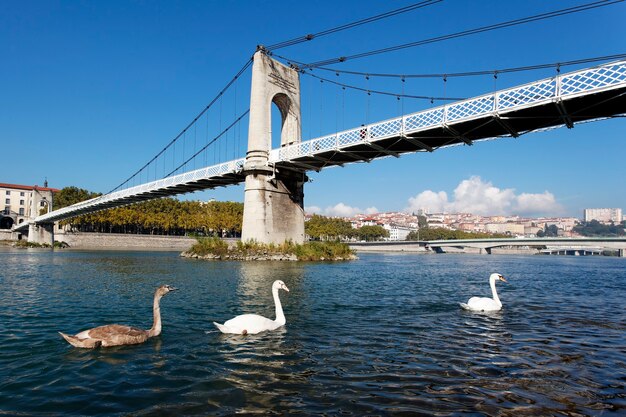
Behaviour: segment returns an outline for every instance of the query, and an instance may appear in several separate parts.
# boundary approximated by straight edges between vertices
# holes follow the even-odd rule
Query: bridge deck
[[[205,189],[209,189],[241,183],[245,178],[242,173],[244,158],[225,163],[196,170],[133,187],[101,196],[39,216],[35,220],[36,224],[50,222],[107,209],[163,197],[176,195]],[[24,230],[30,222],[24,222],[13,229],[17,231]]]
[[[564,126],[572,127],[577,123],[601,119],[626,113],[626,60],[538,81],[509,89],[373,124],[273,150],[270,160],[278,167],[318,171],[329,166],[340,166],[348,163],[368,161],[381,157],[398,156],[405,153],[433,151],[440,148],[465,144],[470,145],[477,141],[505,137],[515,137],[529,132]]]

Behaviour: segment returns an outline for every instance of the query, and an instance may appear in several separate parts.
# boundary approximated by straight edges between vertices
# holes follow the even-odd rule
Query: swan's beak
[[[500,276],[499,279],[504,282],[508,282],[507,281],[503,276]]]
[[[290,291],[287,286],[283,284],[282,287],[282,289],[288,292]]]
[[[172,291],[176,291],[179,289],[174,287],[169,286],[168,289],[170,292]]]

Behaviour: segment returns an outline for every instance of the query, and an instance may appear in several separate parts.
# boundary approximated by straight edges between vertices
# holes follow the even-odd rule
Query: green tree
[[[422,237],[424,236],[420,236],[420,231],[415,230],[410,232],[409,233],[405,240],[410,241],[417,241],[424,238]]]
[[[351,238],[354,234],[354,230],[352,227],[350,222],[342,219],[329,217],[318,215],[313,215],[309,220],[305,222],[305,233],[315,240],[333,240]]]
[[[613,224],[607,225],[603,224],[596,220],[592,220],[589,222],[582,222],[574,226],[573,231],[583,236],[587,236],[592,237],[592,236],[601,237],[609,237],[624,236],[625,234],[624,226],[622,224],[618,225]]]
[[[381,226],[376,225],[374,226],[362,226],[361,228],[357,229],[357,233],[360,240],[370,241],[374,241],[379,240],[384,237],[389,237],[389,231]]]
[[[86,200],[100,196],[102,194],[93,192],[73,186],[62,188],[59,192],[54,194],[54,205],[53,207],[55,210],[75,204]]]
[[[191,233],[199,233],[208,234],[212,232],[221,235],[235,236],[241,233],[243,214],[243,204],[234,202],[217,202],[203,203],[196,201],[181,201],[171,198],[161,198],[131,205],[111,209],[80,216],[63,221],[64,225],[69,223],[74,230],[89,232],[136,233],[183,235]],[[57,194],[62,205],[66,206],[98,196],[98,194],[73,187],[68,187]]]
[[[418,220],[418,226],[421,230],[422,229],[428,228],[428,222],[426,216],[420,215],[417,216]]]
[[[544,230],[540,230],[537,232],[537,236],[540,237],[558,237],[558,227],[555,225],[549,225],[551,226],[545,225]]]

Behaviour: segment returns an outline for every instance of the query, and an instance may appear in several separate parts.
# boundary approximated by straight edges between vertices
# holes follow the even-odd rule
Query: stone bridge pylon
[[[245,184],[244,210],[241,241],[253,240],[263,243],[281,243],[288,240],[301,244],[304,240],[304,197],[303,188],[307,178],[304,171],[277,169],[268,163],[270,151],[272,147],[272,105],[276,104],[281,116],[281,147],[301,141],[300,83],[298,71],[272,59],[261,46],[253,57],[248,142],[248,149],[244,166]]]

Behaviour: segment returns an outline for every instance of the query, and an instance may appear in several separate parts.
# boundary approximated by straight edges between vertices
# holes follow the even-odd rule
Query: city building
[[[622,212],[622,208],[593,208],[591,209],[584,209],[584,221],[588,222],[592,220],[596,220],[601,223],[619,223],[623,220]]]
[[[388,241],[405,241],[410,232],[416,230],[411,228],[393,224],[384,224],[383,227],[389,231],[389,236]]]
[[[469,232],[507,234],[513,236],[535,237],[549,227],[556,226],[558,236],[567,237],[577,236],[573,229],[580,222],[580,218],[570,217],[546,217],[532,218],[515,215],[503,216],[504,215],[485,216],[468,213],[445,213],[430,213],[425,216],[427,221],[428,228],[443,228],[451,230],[459,230]],[[414,213],[389,212],[385,213],[358,214],[351,218],[343,218],[351,223],[353,228],[359,228],[365,225],[381,225],[390,232],[390,240],[404,240],[410,231],[418,229],[419,225],[418,216]],[[619,219],[623,219],[621,209],[586,209],[585,214],[591,213],[600,221],[607,223],[614,222],[619,224]],[[589,210],[601,210],[598,212],[593,212]]]
[[[514,236],[524,236],[525,228],[523,224],[511,223],[487,223],[485,226],[485,230],[490,233],[507,234]]]
[[[19,224],[26,220],[48,212],[52,210],[53,200],[53,193],[61,190],[48,187],[46,181],[43,187],[3,183],[0,183],[0,197],[2,200],[0,206],[0,229],[9,229],[15,224]]]

